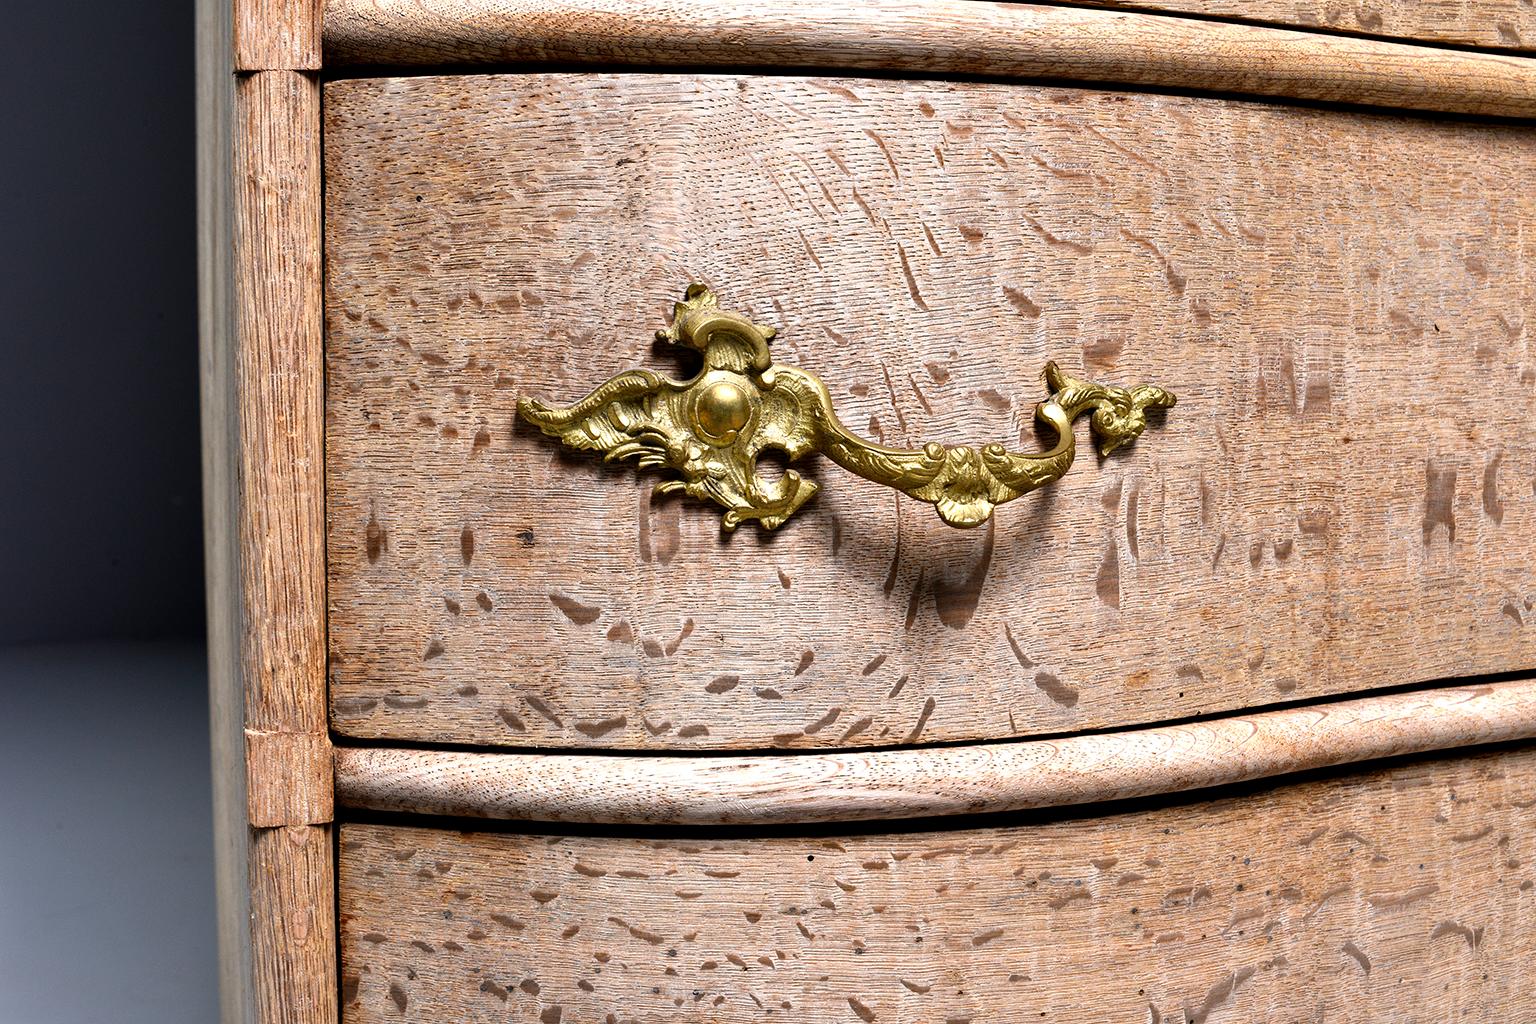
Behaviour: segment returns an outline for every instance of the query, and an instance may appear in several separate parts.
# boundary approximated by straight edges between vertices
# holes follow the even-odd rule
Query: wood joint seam
[[[295,732],[245,729],[248,825],[257,828],[330,823],[334,818],[333,750],[328,734],[321,732]]]

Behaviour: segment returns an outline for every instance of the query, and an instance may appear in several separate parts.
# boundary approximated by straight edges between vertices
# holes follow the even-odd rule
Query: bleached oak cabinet
[[[1517,1021],[1536,1011],[1536,126],[1536,12],[1523,0],[1334,4],[1179,0],[1045,6],[948,0],[699,2],[695,0],[209,0],[200,9],[204,429],[225,1020],[232,1022],[966,1022]]]

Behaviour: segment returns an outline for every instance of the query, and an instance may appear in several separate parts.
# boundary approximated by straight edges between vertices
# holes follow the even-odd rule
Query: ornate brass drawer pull
[[[656,337],[703,353],[703,369],[694,379],[680,384],[648,370],[631,370],[615,376],[573,406],[557,409],[526,397],[517,403],[520,416],[572,448],[603,451],[607,462],[635,457],[640,467],[672,469],[683,477],[657,483],[656,493],[682,492],[726,507],[722,527],[729,531],[750,518],[778,528],[818,490],[817,484],[788,469],[779,481],[764,481],[756,474],[756,459],[766,449],[779,448],[792,460],[816,450],[854,473],[935,505],[941,518],[954,527],[974,527],[989,519],[995,506],[1058,479],[1076,457],[1071,421],[1092,409],[1091,423],[1103,456],[1138,437],[1146,426],[1145,410],[1172,408],[1176,396],[1161,387],[1141,384],[1128,390],[1074,379],[1048,361],[1043,375],[1053,394],[1036,408],[1036,418],[1056,431],[1058,439],[1051,451],[1035,454],[1009,452],[1003,444],[950,447],[931,441],[918,450],[892,449],[853,435],[835,416],[828,390],[814,374],[773,363],[767,347],[776,330],[720,308],[711,290],[694,283],[675,307],[672,325]]]

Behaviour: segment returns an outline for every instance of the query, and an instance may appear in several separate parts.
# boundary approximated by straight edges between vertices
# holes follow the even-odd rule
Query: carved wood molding
[[[687,757],[444,752],[406,749],[337,748],[337,804],[373,810],[556,822],[689,825],[802,823],[922,817],[1045,808],[1180,792],[1366,760],[1536,736],[1536,678],[1400,693],[1174,725],[1045,740],[840,753]]]
[[[1536,117],[1536,59],[1244,24],[1133,12],[973,0],[867,0],[838,4],[791,0],[724,5],[685,0],[327,0],[322,38],[326,65],[442,65],[534,63],[880,71],[922,76],[965,74],[1074,80],[1158,88],[1178,88],[1490,116]]]

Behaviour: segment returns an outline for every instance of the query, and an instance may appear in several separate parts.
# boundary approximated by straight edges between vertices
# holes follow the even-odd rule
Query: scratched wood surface
[[[1228,797],[1062,820],[1039,817],[997,827],[824,838],[769,836],[688,840],[466,833],[351,823],[342,827],[339,865],[343,1021],[615,1021],[619,1020],[880,1022],[1183,1022],[1512,1021],[1536,1015],[1536,930],[1531,927],[1536,829],[1536,752],[1529,747],[1485,756],[1418,763]]]
[[[1342,32],[1474,46],[1529,50],[1536,46],[1536,5],[1520,0],[1370,0],[1364,3],[1342,4],[1319,0],[1084,0],[1089,4],[1186,14],[1195,14]]]
[[[1536,134],[1525,128],[1286,108],[1234,101],[983,84],[752,77],[531,75],[334,81],[326,88],[329,603],[333,727],[350,736],[537,747],[833,747],[1003,737],[1136,723],[1536,665],[1536,354],[1533,350]],[[1133,446],[1103,461],[1086,454],[1064,479],[968,533],[942,526],[931,509],[812,459],[798,465],[824,488],[781,532],[721,534],[715,507],[649,495],[656,476],[599,464],[513,422],[518,395],[571,402],[620,369],[679,366],[650,340],[689,280],[708,282],[726,302],[780,328],[776,358],[821,374],[847,424],[889,444],[991,440],[1035,447],[1031,416],[1047,358],[1110,383],[1160,382],[1180,403]]]
[[[288,70],[318,70],[321,66],[321,0],[220,0],[224,5],[233,8],[233,71]]]
[[[253,1021],[322,1022],[335,1017],[332,801],[325,699],[326,674],[322,360],[319,87],[313,78],[294,71],[267,71],[236,79],[235,192],[235,379],[217,384],[233,389],[237,499],[230,510],[238,541],[239,690],[218,694],[244,708],[246,828]]]
[[[1145,13],[978,0],[740,0],[726,5],[697,0],[327,0],[323,29],[326,65],[579,64],[706,67],[782,67],[846,72],[861,69],[926,77],[964,75],[1105,82],[1144,87],[1191,89],[1509,117],[1536,117],[1536,64],[1510,55],[1431,47],[1343,35]]]
[[[337,1017],[331,757],[326,704],[321,269],[320,90],[296,44],[318,38],[314,4],[302,0],[202,0],[197,4],[200,354],[212,757],[221,1006],[223,1024],[331,1024]]]

